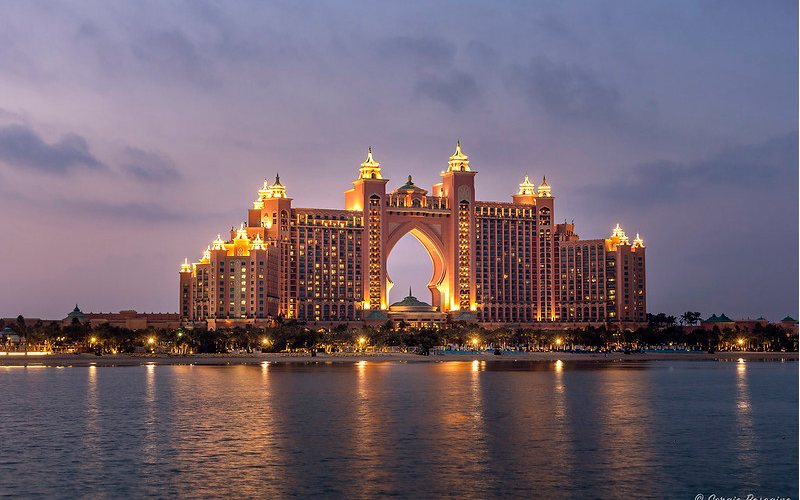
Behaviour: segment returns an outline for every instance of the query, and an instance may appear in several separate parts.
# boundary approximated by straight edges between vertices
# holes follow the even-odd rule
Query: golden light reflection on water
[[[279,498],[294,496],[373,498],[377,496],[483,498],[500,496],[638,498],[637,493],[660,498],[710,479],[719,483],[746,475],[755,491],[768,485],[785,487],[796,466],[787,472],[787,462],[768,462],[768,452],[791,453],[791,441],[754,439],[753,429],[779,427],[796,408],[785,377],[769,387],[758,384],[764,366],[745,363],[674,365],[645,365],[580,365],[573,362],[522,364],[467,359],[463,362],[431,363],[292,364],[275,363],[246,366],[162,366],[58,369],[48,373],[3,372],[0,385],[24,405],[0,405],[0,415],[19,435],[15,455],[24,458],[24,476],[9,477],[16,487],[30,487],[31,470],[38,468],[41,497],[58,496],[64,477],[49,472],[60,466],[82,479],[75,496],[170,496],[202,498],[220,496]],[[702,398],[715,413],[701,425],[679,419]],[[30,431],[51,426],[54,407],[64,413],[61,422],[75,425],[65,432],[49,432],[25,441]],[[713,445],[713,467],[691,467],[708,442]],[[686,387],[700,375],[716,382],[706,388]],[[53,388],[55,392],[38,398],[31,388]]]
[[[596,374],[602,378],[599,385],[601,393],[600,404],[598,408],[598,421],[603,427],[599,429],[603,442],[602,451],[607,455],[598,459],[613,466],[608,468],[608,480],[612,483],[623,483],[630,480],[631,476],[648,477],[657,484],[660,472],[656,466],[657,456],[651,439],[658,429],[653,428],[651,406],[647,396],[650,390],[648,378],[642,376],[632,377],[624,370],[602,370]],[[656,496],[656,489],[649,493]],[[618,443],[626,443],[619,447]]]
[[[83,438],[87,449],[87,453],[81,465],[85,470],[87,474],[98,474],[103,464],[101,441],[102,434],[101,425],[100,404],[98,398],[98,370],[96,366],[88,366],[85,420],[85,432]]]
[[[438,440],[444,443],[463,443],[466,439],[470,446],[463,450],[459,468],[460,474],[457,478],[450,475],[440,477],[442,487],[451,491],[473,490],[478,488],[476,481],[487,481],[485,465],[488,461],[487,447],[488,437],[486,431],[483,410],[482,378],[485,374],[485,361],[475,360],[468,362],[451,362],[438,364],[435,371],[443,377],[437,377],[441,383],[440,401],[433,414],[440,419]]]
[[[379,427],[376,422],[372,411],[370,398],[371,394],[368,376],[368,362],[363,360],[356,364],[357,391],[356,396],[356,421],[353,430],[353,443],[358,454],[363,457],[369,456],[373,449],[373,433],[378,431]],[[366,496],[374,496],[375,476],[373,467],[364,467],[363,475],[358,475],[359,486],[365,488],[364,492]]]
[[[757,456],[754,452],[756,447],[750,398],[747,377],[747,364],[741,357],[736,364],[736,428],[735,432],[736,438],[736,448],[739,461],[742,465],[743,477],[748,482],[755,482],[758,474]]]
[[[144,437],[143,452],[145,463],[155,463],[157,460],[157,436],[156,421],[157,417],[156,398],[156,376],[155,371],[157,367],[153,364],[146,364],[145,383],[144,412]]]

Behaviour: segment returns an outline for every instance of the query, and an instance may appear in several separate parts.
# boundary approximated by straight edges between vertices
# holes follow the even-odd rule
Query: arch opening
[[[413,224],[407,224],[398,228],[388,237],[386,266],[387,274],[387,294],[390,304],[403,299],[408,291],[409,284],[413,289],[415,296],[424,301],[430,300],[430,304],[441,310],[442,299],[446,299],[446,292],[442,287],[446,286],[444,277],[446,269],[443,247],[441,243],[430,230],[424,226]],[[419,258],[419,246],[429,259]],[[401,285],[393,294],[392,290],[395,284]],[[422,292],[423,287],[428,289],[428,294]],[[398,260],[391,255],[403,256]],[[398,281],[393,281],[392,276]]]

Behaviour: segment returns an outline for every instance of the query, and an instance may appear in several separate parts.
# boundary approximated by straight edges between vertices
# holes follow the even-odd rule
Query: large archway
[[[442,303],[448,299],[445,280],[446,268],[444,245],[439,235],[429,226],[416,221],[412,221],[397,226],[390,232],[386,242],[385,254],[387,262],[395,246],[405,235],[410,234],[421,243],[427,253],[432,265],[432,271],[430,279],[427,283],[427,287],[430,292],[431,304],[442,311]],[[389,275],[387,269],[387,297],[394,283]]]

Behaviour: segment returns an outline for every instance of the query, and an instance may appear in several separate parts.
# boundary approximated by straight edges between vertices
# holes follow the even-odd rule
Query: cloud
[[[59,210],[90,216],[94,218],[106,218],[114,220],[124,220],[132,222],[159,223],[168,223],[188,221],[204,218],[211,220],[238,220],[237,217],[241,217],[241,209],[219,212],[199,213],[183,210],[176,210],[157,203],[145,201],[141,202],[128,201],[112,202],[96,200],[63,199],[57,202]]]
[[[122,169],[126,174],[140,181],[151,183],[169,183],[177,181],[183,178],[174,163],[169,157],[159,154],[132,147],[128,147],[125,151],[126,160],[123,162]]]
[[[451,110],[455,112],[461,111],[463,107],[478,96],[479,92],[478,86],[474,78],[468,74],[458,71],[451,71],[445,76],[434,76],[421,79],[415,86],[415,93],[420,96],[423,96],[443,104]]]
[[[65,174],[76,167],[86,167],[94,169],[100,169],[105,167],[89,150],[87,141],[79,135],[70,133],[62,135],[60,141],[50,144],[46,143],[36,132],[22,125],[11,125],[0,128],[0,160],[14,167],[56,174]]]
[[[611,84],[605,83],[592,71],[581,66],[553,61],[545,57],[539,56],[533,58],[528,65],[517,65],[512,68],[510,74],[511,85],[521,91],[532,106],[539,110],[543,110],[552,118],[562,120],[580,120],[594,122],[618,121],[622,116],[620,91]]]
[[[766,189],[773,189],[778,185],[797,185],[798,144],[797,134],[793,133],[759,143],[729,148],[707,159],[691,163],[660,161],[643,163],[633,167],[623,179],[616,179],[612,182],[587,188],[587,193],[606,201],[617,199],[623,194],[628,201],[632,200],[643,206],[674,202],[677,198],[688,196],[701,197],[718,190],[762,191]]]
[[[159,32],[148,33],[139,39],[132,49],[134,57],[141,63],[159,72],[165,76],[191,81],[198,84],[207,84],[213,82],[212,62],[205,57],[200,49],[181,31],[177,29],[158,31]]]
[[[379,57],[393,63],[407,64],[413,66],[446,67],[452,63],[456,53],[456,47],[451,43],[439,37],[414,37],[401,36],[388,39],[378,45],[377,53]]]

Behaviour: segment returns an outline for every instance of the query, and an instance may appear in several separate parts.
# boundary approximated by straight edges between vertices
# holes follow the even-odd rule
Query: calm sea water
[[[697,495],[798,497],[798,364],[794,362],[718,362],[704,361],[627,363],[467,362],[433,363],[276,364],[249,366],[165,366],[40,368],[0,367],[0,495],[54,497],[232,496],[243,497],[327,496],[332,497],[485,497],[693,498]]]

